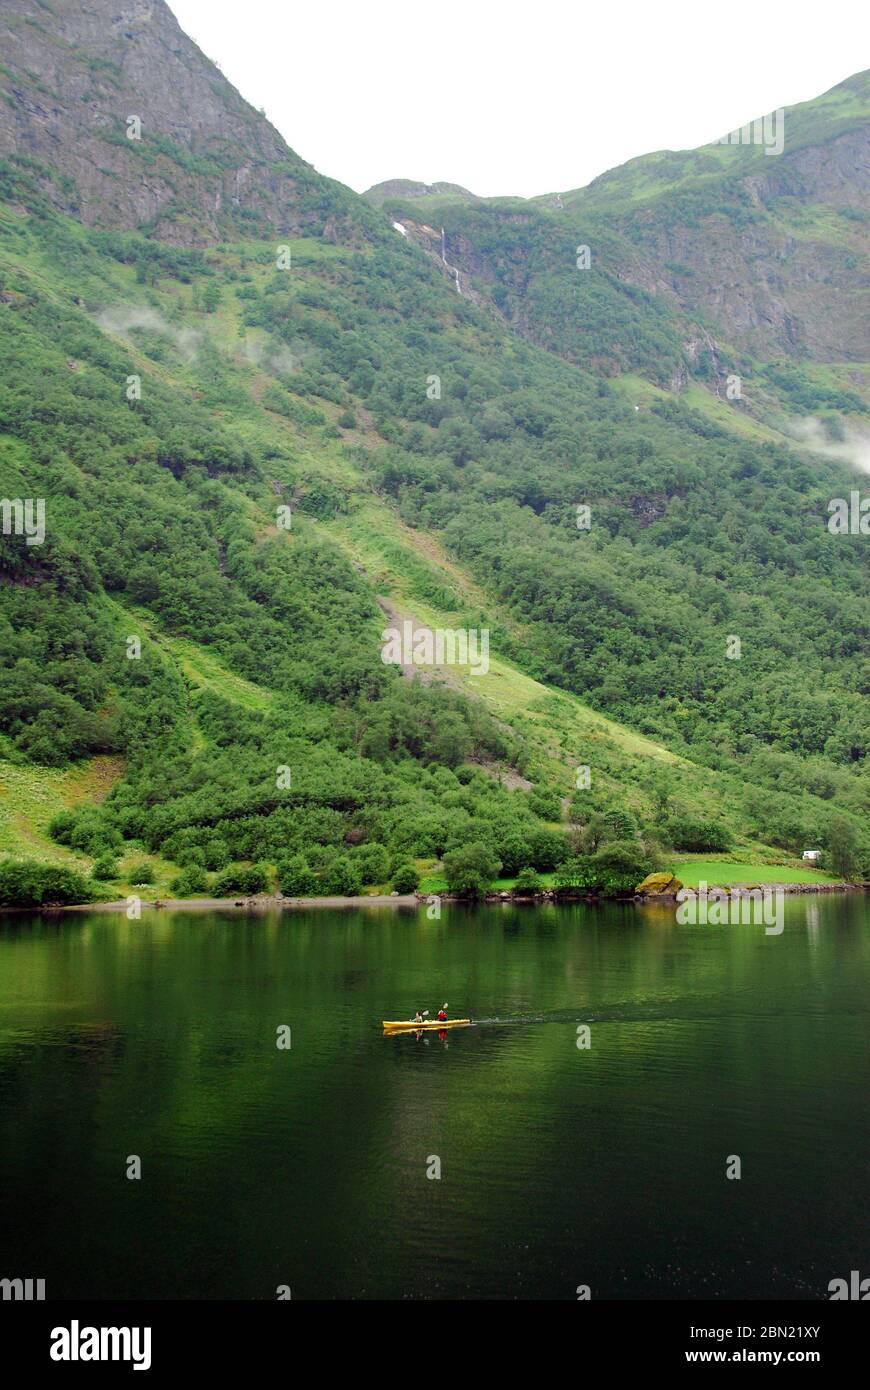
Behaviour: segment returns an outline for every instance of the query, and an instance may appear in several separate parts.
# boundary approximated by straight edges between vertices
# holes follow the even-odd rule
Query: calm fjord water
[[[272,1299],[287,1284],[294,1299],[468,1297],[573,1299],[582,1283],[598,1298],[825,1298],[830,1280],[867,1265],[870,1180],[870,900],[857,895],[788,899],[782,936],[754,927],[678,926],[671,910],[610,907],[445,909],[438,923],[413,910],[150,913],[139,922],[104,913],[0,919],[0,1274],[46,1278],[48,1297]],[[380,1022],[444,1000],[478,1026],[442,1035],[382,1037]],[[142,1180],[126,1178],[128,1154],[142,1157]],[[742,1179],[725,1179],[728,1155],[742,1158]],[[577,1050],[577,1027],[591,1024],[591,1049]],[[275,1047],[280,1025],[293,1029],[290,1051]],[[432,1155],[441,1159],[441,1180],[426,1177]]]

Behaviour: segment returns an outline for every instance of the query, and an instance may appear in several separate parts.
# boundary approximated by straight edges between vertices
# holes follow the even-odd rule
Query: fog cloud
[[[190,361],[197,355],[202,342],[202,332],[191,328],[178,328],[170,323],[154,308],[144,305],[126,305],[120,304],[103,309],[95,318],[102,330],[114,335],[127,336],[133,329],[145,329],[159,334],[171,340],[186,359]]]
[[[789,427],[791,434],[802,443],[817,453],[850,463],[861,472],[870,473],[870,428],[860,428],[844,422],[836,422],[836,431],[841,437],[837,438],[815,416],[792,420]]]

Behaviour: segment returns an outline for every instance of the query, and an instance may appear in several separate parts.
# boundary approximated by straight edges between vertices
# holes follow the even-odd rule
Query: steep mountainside
[[[763,144],[712,145],[693,152],[662,152],[637,158],[577,191],[536,200],[475,200],[473,206],[435,194],[405,202],[398,195],[384,202],[391,214],[446,227],[450,260],[473,279],[523,332],[573,360],[610,372],[632,366],[664,385],[699,372],[708,379],[740,366],[750,373],[757,357],[862,364],[868,357],[868,222],[870,218],[870,72],[854,76],[816,100],[785,111],[783,120],[769,127],[770,142],[782,134],[782,153],[767,154]],[[590,272],[577,275],[577,247],[590,247]],[[867,396],[864,373],[837,375]]]
[[[182,31],[166,4],[140,0],[4,0],[0,22],[0,156],[13,156],[8,193],[14,197],[16,169],[36,179],[47,204],[90,225],[144,230],[177,245],[200,246],[228,236],[315,234],[330,238],[362,236],[373,225],[365,206],[340,185],[321,176],[287,147],[278,132],[245,102]]]
[[[749,361],[743,399],[726,397],[723,374],[747,354],[696,324],[700,351],[687,346],[688,308],[600,266],[602,246],[650,260],[654,237],[603,215],[589,271],[575,268],[579,210],[447,200],[448,259],[460,264],[460,287],[422,229],[433,196],[379,209],[305,166],[180,32],[164,4],[16,2],[5,7],[0,135],[0,496],[10,504],[0,544],[0,755],[0,850],[51,858],[124,886],[153,871],[162,891],[181,869],[188,893],[223,875],[226,891],[244,891],[276,868],[288,892],[406,882],[451,852],[548,873],[579,846],[603,882],[628,882],[670,852],[734,847],[761,857],[850,842],[867,858],[869,679],[866,535],[831,531],[829,504],[860,486],[845,455],[864,410],[851,363]],[[449,662],[414,679],[381,659],[384,627],[404,622],[490,634],[488,670]],[[789,413],[815,411],[825,452],[810,453],[783,433]],[[707,198],[705,179],[689,170],[651,201],[661,226],[667,199]],[[22,520],[25,500],[44,503],[44,540],[33,545]],[[669,212],[697,256],[707,229]],[[126,140],[127,116],[142,113],[141,141]],[[794,257],[787,257],[782,292],[789,302]],[[558,268],[529,256],[536,243]]]

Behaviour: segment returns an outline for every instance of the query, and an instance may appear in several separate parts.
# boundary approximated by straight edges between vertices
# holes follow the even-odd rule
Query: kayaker
[[[447,1022],[447,1005],[445,1002],[441,1007],[437,1015],[438,1020],[442,1022]]]
[[[421,1011],[418,1009],[417,1013],[416,1013],[414,1021],[417,1023],[422,1023],[424,1020]]]

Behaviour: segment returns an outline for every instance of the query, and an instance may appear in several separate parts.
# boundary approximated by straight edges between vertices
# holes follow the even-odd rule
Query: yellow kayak
[[[435,1030],[443,1028],[459,1026],[469,1026],[473,1020],[467,1019],[451,1019],[444,1021],[435,1020],[431,1021],[427,1020],[420,1023],[412,1021],[399,1020],[391,1021],[384,1020],[382,1024],[384,1030],[393,1032],[402,1031],[412,1031],[424,1029]]]

